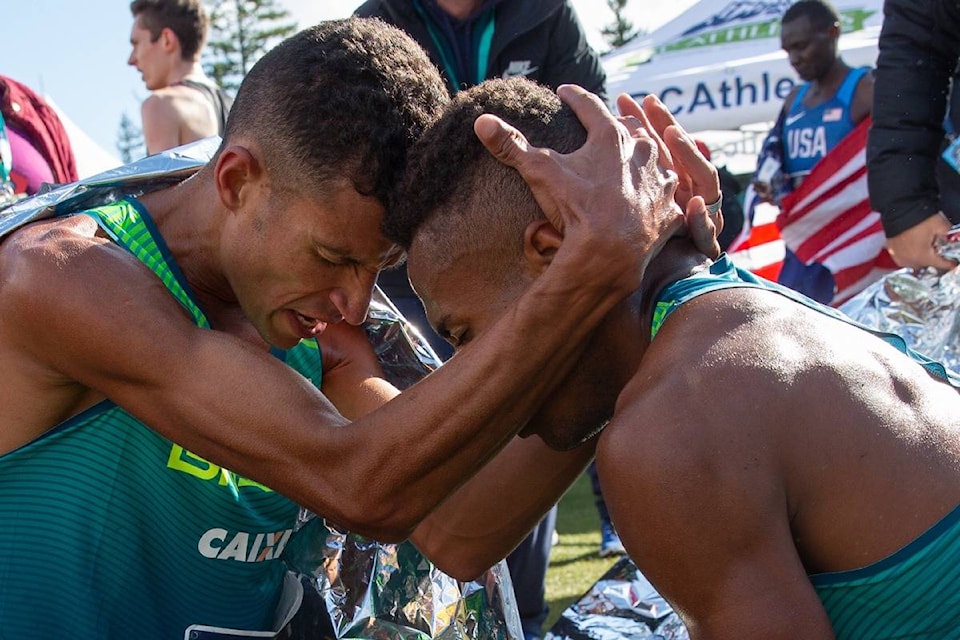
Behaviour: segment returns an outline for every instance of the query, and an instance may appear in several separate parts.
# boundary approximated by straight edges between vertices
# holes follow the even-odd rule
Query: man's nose
[[[373,287],[376,281],[376,274],[368,274],[365,270],[347,285],[331,290],[330,298],[340,314],[347,323],[354,325],[362,324],[366,318],[368,309],[371,301]]]

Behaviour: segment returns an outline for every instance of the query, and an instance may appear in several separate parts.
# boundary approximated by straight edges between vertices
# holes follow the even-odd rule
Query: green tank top
[[[182,638],[190,624],[261,631],[271,629],[285,574],[280,555],[292,535],[299,507],[266,487],[206,461],[159,435],[112,402],[103,401],[0,459],[0,638],[62,639],[133,638],[140,640]],[[152,270],[201,327],[210,327],[146,211],[136,201],[128,200],[83,212],[94,217],[112,238]],[[315,341],[305,341],[289,351],[275,353],[319,387],[321,374],[320,352]]]

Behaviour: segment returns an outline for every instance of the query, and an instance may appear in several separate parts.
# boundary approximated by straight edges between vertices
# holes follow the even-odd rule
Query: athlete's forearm
[[[463,580],[473,579],[512,551],[582,473],[593,456],[595,448],[593,440],[572,451],[561,452],[549,449],[539,437],[515,438],[507,447],[424,520],[413,533],[412,540],[422,552],[447,573]]]
[[[504,446],[537,409],[555,385],[566,376],[582,350],[582,344],[610,308],[619,301],[623,293],[596,286],[571,286],[572,279],[559,270],[551,277],[541,277],[519,301],[516,308],[444,366],[378,410],[333,433],[337,443],[318,433],[314,446],[290,446],[298,452],[297,473],[277,488],[349,529],[383,539],[403,537],[453,491]],[[331,464],[330,449],[341,453]],[[324,465],[311,465],[310,460],[325,460]]]

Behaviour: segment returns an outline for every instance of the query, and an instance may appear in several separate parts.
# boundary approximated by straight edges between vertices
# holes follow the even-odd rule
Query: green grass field
[[[560,501],[557,520],[557,529],[560,539],[560,543],[553,547],[546,579],[546,596],[549,608],[549,614],[543,630],[549,629],[564,610],[590,588],[604,572],[616,562],[617,558],[601,558],[597,555],[600,542],[599,520],[588,475],[583,474]]]

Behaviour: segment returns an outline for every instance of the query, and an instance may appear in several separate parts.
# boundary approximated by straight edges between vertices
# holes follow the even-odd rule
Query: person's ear
[[[214,169],[214,176],[217,190],[222,204],[228,209],[235,212],[242,209],[251,195],[253,189],[257,188],[262,177],[262,166],[257,157],[246,147],[239,145],[231,145],[221,150],[219,154]]]
[[[563,236],[547,219],[539,219],[529,223],[525,229],[523,249],[524,259],[527,265],[539,272],[547,268],[563,242]]]
[[[165,52],[172,53],[180,46],[179,39],[173,30],[168,27],[165,27],[161,30],[159,39],[162,47]]]

